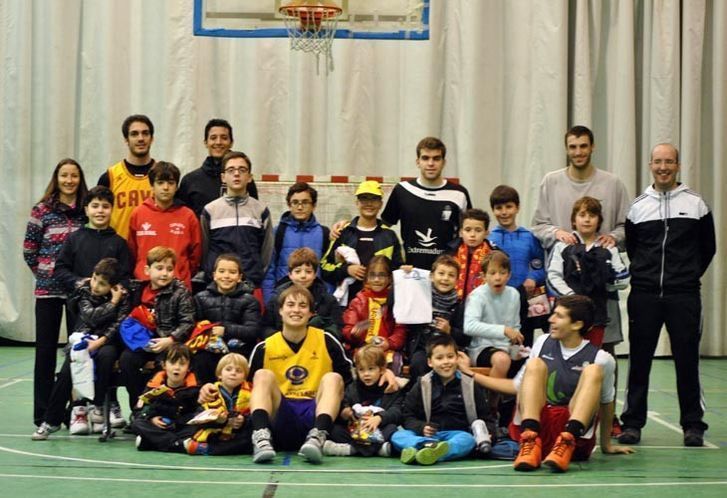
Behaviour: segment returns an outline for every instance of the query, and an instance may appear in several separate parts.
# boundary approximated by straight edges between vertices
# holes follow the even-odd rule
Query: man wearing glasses
[[[626,248],[631,264],[631,290],[628,300],[629,326],[629,369],[626,401],[622,415],[623,432],[619,438],[621,444],[635,444],[640,441],[641,431],[646,422],[650,368],[661,329],[665,323],[668,332],[675,365],[680,412],[680,424],[683,430],[685,446],[704,446],[703,435],[708,426],[703,422],[704,402],[699,377],[699,346],[701,335],[701,314],[700,279],[708,267],[716,251],[715,231],[712,213],[700,195],[676,180],[680,167],[678,150],[671,144],[663,143],[655,146],[651,151],[650,168],[654,181],[631,205],[625,222]]]
[[[222,158],[222,181],[227,187],[226,195],[207,204],[203,209],[201,219],[204,247],[204,267],[207,278],[211,278],[214,263],[218,255],[226,253],[236,253],[241,259],[245,278],[253,283],[256,288],[260,287],[272,254],[273,244],[272,228],[269,209],[262,203],[248,194],[248,184],[252,181],[251,162],[247,155],[238,151],[230,151]]]

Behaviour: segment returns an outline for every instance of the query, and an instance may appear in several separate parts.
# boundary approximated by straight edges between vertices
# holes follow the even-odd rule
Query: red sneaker
[[[514,462],[514,469],[517,471],[531,471],[540,467],[542,456],[542,444],[541,440],[536,432],[530,430],[526,430],[521,434],[520,443],[520,450],[517,457]]]
[[[543,462],[546,465],[556,472],[566,472],[575,449],[575,436],[568,432],[562,432],[559,437],[558,437],[552,450]]]
[[[622,433],[621,423],[620,425],[618,418],[614,416],[612,426],[611,437],[614,438],[618,438]]]

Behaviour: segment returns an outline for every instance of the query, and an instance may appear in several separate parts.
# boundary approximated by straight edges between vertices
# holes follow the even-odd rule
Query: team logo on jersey
[[[441,219],[446,222],[450,221],[450,219],[452,215],[452,208],[448,205],[447,205],[443,208],[442,212]]]
[[[169,224],[169,230],[171,234],[178,235],[184,235],[185,229],[185,225],[182,223],[175,222]]]
[[[156,230],[153,230],[152,227],[151,223],[147,222],[143,222],[141,226],[141,230],[137,231],[137,236],[156,236],[157,234]]]
[[[432,236],[432,229],[433,228],[429,227],[426,234],[425,234],[417,230],[415,232],[418,238],[419,245],[426,247],[430,247],[436,244],[437,236]]]
[[[530,265],[531,269],[535,270],[539,270],[543,268],[543,260],[539,259],[540,258],[535,258],[530,261]]]
[[[300,385],[304,383],[307,378],[309,374],[308,370],[304,367],[299,365],[295,365],[286,370],[285,377],[290,381],[292,385]]]
[[[546,387],[546,391],[547,399],[552,402],[556,403],[566,398],[566,394],[560,391],[556,392],[555,386],[556,382],[556,372],[554,371],[549,374],[547,380]]]
[[[590,363],[589,361],[585,361],[580,365],[576,365],[572,367],[571,366],[571,370],[576,371],[583,371],[583,369],[587,367]]]

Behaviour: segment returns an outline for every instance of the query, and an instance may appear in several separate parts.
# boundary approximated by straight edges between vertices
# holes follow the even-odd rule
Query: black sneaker
[[[684,430],[684,446],[689,447],[700,447],[704,446],[704,431],[700,429],[696,428],[689,428]]]
[[[629,445],[638,444],[641,438],[641,430],[633,427],[623,426],[621,435],[618,438],[618,442],[621,444],[625,444]]]

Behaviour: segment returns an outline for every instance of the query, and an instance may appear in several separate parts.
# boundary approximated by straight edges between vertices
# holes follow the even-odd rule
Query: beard
[[[591,163],[592,158],[592,154],[588,154],[586,162],[582,164],[584,165],[579,166],[575,164],[573,160],[569,157],[568,156],[567,162],[568,160],[568,165],[577,168],[584,168],[588,167]]]

